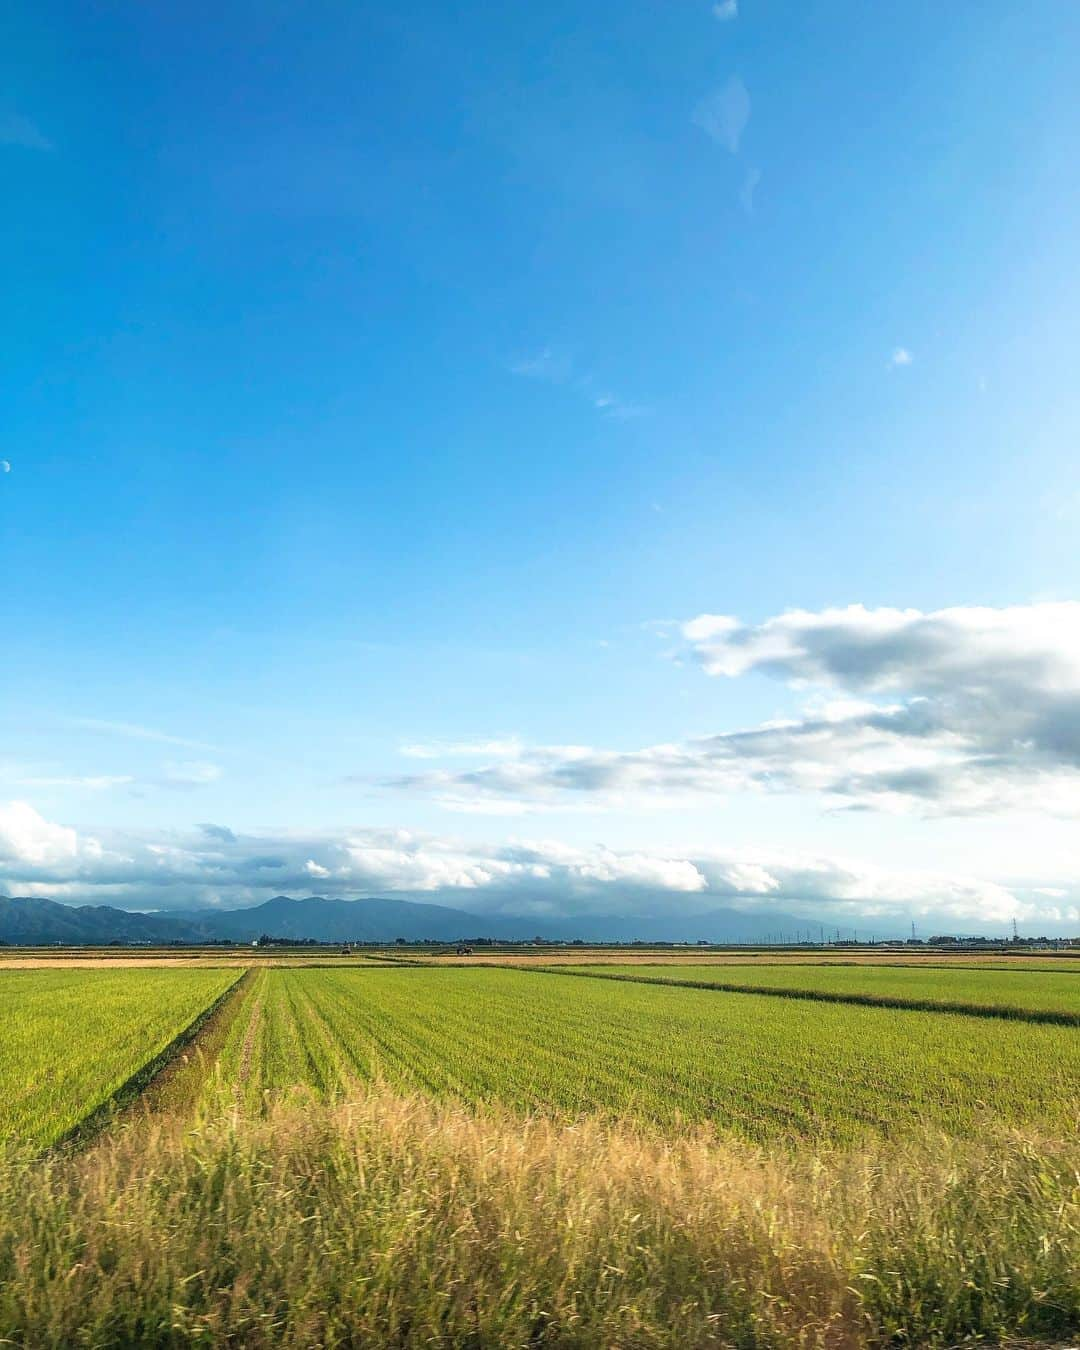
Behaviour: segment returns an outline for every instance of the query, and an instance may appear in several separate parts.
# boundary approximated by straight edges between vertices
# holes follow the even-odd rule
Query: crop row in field
[[[595,976],[649,982],[676,982],[730,990],[755,990],[815,994],[837,998],[897,1000],[955,1010],[985,1010],[1022,1016],[1055,1018],[1080,1024],[1080,972],[984,969],[806,965],[757,965],[741,968],[671,964],[660,967],[634,965],[590,964],[574,968]]]
[[[931,1013],[876,1009],[561,975],[529,975],[515,970],[410,969],[365,971],[279,970],[258,973],[226,1043],[210,1091],[213,1098],[256,1109],[265,1101],[298,1093],[334,1099],[361,1081],[379,1080],[399,1089],[566,1115],[596,1112],[662,1123],[706,1120],[756,1140],[790,1137],[850,1139],[869,1131],[900,1132],[926,1123],[964,1134],[986,1123],[1037,1121],[1046,1129],[1075,1125],[1080,1076],[1080,1038],[1074,1029]]]
[[[237,971],[187,968],[174,970],[12,971],[0,975],[0,1136],[43,1146],[63,1136],[103,1105],[142,1068],[152,1061],[238,978]]]

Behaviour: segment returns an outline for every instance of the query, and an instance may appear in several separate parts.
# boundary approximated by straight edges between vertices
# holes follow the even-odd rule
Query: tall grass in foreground
[[[346,1106],[272,1109],[264,1120],[239,1116],[193,1126],[170,1118],[129,1125],[80,1155],[37,1160],[8,1156],[0,1166],[0,1337],[27,1346],[133,1345],[578,1347],[951,1345],[967,1338],[1063,1336],[1080,1327],[1080,1145],[1004,1135],[974,1144],[938,1137],[847,1150],[767,1151],[700,1133],[667,1138],[625,1127],[482,1114],[376,1089]]]

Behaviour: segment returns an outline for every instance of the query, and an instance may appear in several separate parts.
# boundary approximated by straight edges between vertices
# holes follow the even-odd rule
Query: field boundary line
[[[151,1082],[118,1113],[117,1123],[134,1115],[161,1116],[194,1114],[198,1108],[198,1102],[218,1064],[231,1027],[255,994],[255,971],[249,967],[209,1013],[194,1035],[154,1077]],[[182,1086],[179,1098],[173,1095],[178,1083]],[[201,1057],[201,1065],[196,1063],[194,1056]]]
[[[866,994],[759,986],[723,981],[697,981],[675,978],[656,978],[623,973],[612,973],[562,966],[527,966],[490,963],[485,967],[546,974],[551,974],[664,987],[673,987],[715,992],[750,994],[798,1000],[899,1010],[943,1013],[1047,1025],[1080,1027],[1080,1013],[1050,1010],[1025,1009],[1007,1005],[985,1005],[888,995]]]
[[[88,1147],[123,1110],[129,1107],[157,1081],[175,1062],[183,1050],[187,1048],[225,1004],[237,995],[251,974],[249,968],[238,972],[237,977],[160,1051],[141,1066],[108,1097],[57,1139],[44,1151],[48,1153],[74,1151]]]

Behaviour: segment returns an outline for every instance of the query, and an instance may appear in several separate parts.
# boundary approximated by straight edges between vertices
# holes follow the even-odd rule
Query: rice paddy
[[[657,966],[605,964],[580,966],[576,969],[607,977],[647,981],[697,984],[718,989],[766,990],[825,995],[841,999],[889,1001],[973,1012],[981,1010],[1025,1016],[1044,1014],[1080,1025],[1080,969],[996,969],[851,965],[753,965],[740,968],[727,965],[681,965],[673,963]]]
[[[893,1134],[932,1125],[958,1133],[975,1133],[988,1121],[1070,1126],[1076,1122],[1080,1039],[1074,1029],[938,1013],[848,1006],[619,981],[490,969],[416,969],[355,971],[259,971],[219,1059],[211,1091],[256,1110],[268,1100],[300,1096],[337,1100],[371,1082],[462,1102],[571,1116],[591,1113],[666,1126],[695,1121],[757,1141],[804,1138],[851,1140],[871,1132]]]
[[[15,971],[0,974],[0,1137],[36,1144],[50,1144],[90,1116],[159,1055],[239,978],[237,971],[187,969],[142,971],[100,969],[94,972],[53,970]]]
[[[1076,1008],[1069,972],[755,964],[736,971],[756,992],[701,987],[733,968],[688,963],[552,970],[312,961],[14,970],[0,972],[0,1339],[27,1345],[427,1346],[745,1346],[749,1350],[818,1350],[1072,1335],[1080,1326],[1077,1116],[1080,1099],[1080,1027],[1030,1021]],[[934,1000],[928,1009],[824,1001],[858,996]],[[980,1015],[944,1010],[961,998]]]

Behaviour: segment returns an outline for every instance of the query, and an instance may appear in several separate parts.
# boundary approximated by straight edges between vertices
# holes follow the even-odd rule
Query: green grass
[[[261,972],[243,1015],[235,1020],[210,1091],[218,1097],[256,1110],[269,1100],[300,1094],[317,1098],[344,1097],[359,1083],[378,1080],[402,1090],[564,1116],[597,1113],[669,1125],[703,1120],[753,1140],[799,1139],[852,1140],[870,1133],[896,1134],[933,1124],[958,1134],[976,1134],[988,1121],[1067,1129],[1076,1126],[1080,1037],[1074,1029],[929,1012],[901,1011],[486,968],[468,971],[415,968],[391,971],[281,970]]]
[[[171,970],[34,970],[0,972],[0,1139],[11,1138],[39,1146],[60,1139],[104,1104],[145,1065],[155,1058],[239,977],[237,971],[186,968]]]
[[[1008,969],[923,968],[858,965],[746,965],[742,967],[667,964],[662,966],[597,964],[578,967],[589,974],[657,982],[671,981],[696,984],[818,993],[838,997],[896,999],[928,1004],[1016,1013],[1059,1016],[1080,1022],[1080,971]]]

